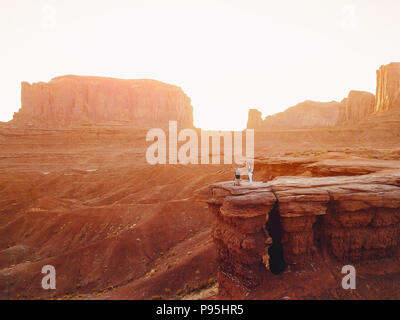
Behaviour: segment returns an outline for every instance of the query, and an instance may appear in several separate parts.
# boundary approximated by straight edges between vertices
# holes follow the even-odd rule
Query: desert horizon
[[[347,97],[343,97],[340,101],[331,100],[327,101],[315,101],[308,99],[299,102],[292,106],[288,106],[282,111],[263,117],[261,112],[257,109],[249,108],[247,124],[247,128],[260,129],[261,122],[270,121],[269,125],[263,129],[277,129],[273,122],[278,117],[293,112],[300,112],[304,111],[309,112],[313,105],[322,107],[320,112],[326,112],[327,121],[325,122],[304,125],[305,128],[333,126],[337,124],[344,124],[348,122],[356,122],[361,120],[370,114],[378,113],[383,110],[386,110],[383,94],[381,86],[381,79],[385,71],[393,69],[395,74],[400,64],[396,62],[392,62],[387,65],[382,65],[376,72],[376,97],[373,93],[366,91],[350,89]],[[178,90],[182,91],[183,96],[187,98],[189,104],[195,110],[196,108],[191,105],[191,100],[180,87],[173,84],[169,84],[155,79],[123,79],[110,77],[77,75],[68,74],[54,77],[47,83],[42,81],[31,83],[24,81],[21,82],[21,100],[23,105],[26,91],[30,90],[34,91],[38,89],[39,91],[50,86],[55,82],[70,81],[94,83],[99,81],[105,83],[123,83],[128,84],[130,81],[134,87],[136,83],[157,83],[161,86],[169,86]],[[354,101],[357,103],[364,102],[369,105],[369,110],[361,110],[362,114],[354,115],[348,104]],[[88,119],[88,109],[85,114],[80,115],[79,121],[83,122]],[[233,131],[228,129],[213,128],[209,131]],[[189,127],[194,127],[195,119],[192,114],[193,123],[184,123]],[[50,96],[41,98],[47,99],[47,104],[51,103],[51,94],[49,90]],[[13,118],[18,117],[23,106],[19,110],[13,114]],[[98,123],[105,120],[95,119]],[[246,128],[237,128],[238,132]],[[290,129],[290,125],[286,124],[287,128],[283,129]],[[44,123],[46,123],[46,117],[42,119]],[[71,88],[64,90],[75,90]],[[356,101],[358,100],[369,100],[367,101]],[[118,104],[117,108],[122,108]],[[127,100],[121,103],[127,103]],[[359,109],[354,112],[360,112]],[[109,119],[113,121],[118,119]]]
[[[3,90],[3,106],[0,112],[0,121],[8,122],[20,107],[20,82],[48,81],[57,76],[70,74],[131,79],[154,79],[179,86],[192,99],[196,127],[211,130],[241,130],[245,128],[248,109],[258,109],[266,116],[278,113],[305,100],[320,101],[342,101],[351,89],[375,93],[375,69],[399,60],[400,47],[395,40],[400,26],[396,14],[400,9],[400,3],[392,0],[379,1],[345,0],[323,2],[316,0],[252,1],[191,1],[171,0],[167,2],[159,0],[131,1],[117,0],[113,2],[88,0],[84,2],[73,0],[66,3],[55,0],[40,0],[33,2],[25,0],[17,3],[7,2],[2,6],[0,17],[5,26],[0,34],[5,49],[0,54],[1,69],[8,76],[0,79]]]

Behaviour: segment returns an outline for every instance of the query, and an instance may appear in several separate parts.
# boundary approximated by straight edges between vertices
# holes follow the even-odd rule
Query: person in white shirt
[[[247,164],[247,168],[248,172],[249,182],[252,183],[253,181],[253,171],[254,167],[251,161],[248,161]]]

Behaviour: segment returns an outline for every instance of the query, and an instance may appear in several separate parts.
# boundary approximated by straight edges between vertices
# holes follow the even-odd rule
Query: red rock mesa
[[[21,89],[21,98],[22,106],[18,113],[14,113],[14,122],[23,124],[30,123],[37,125],[63,126],[81,122],[91,122],[128,121],[138,127],[166,127],[169,120],[177,120],[182,128],[193,127],[193,109],[190,98],[179,87],[154,80],[128,80],[98,77],[77,76],[69,75],[54,78],[48,83],[41,82],[30,84],[23,81]]]
[[[370,92],[351,90],[347,98],[338,103],[334,101],[326,103],[307,101],[303,102],[280,113],[262,119],[261,114],[258,110],[254,109],[249,110],[247,128],[267,130],[288,130],[309,128],[326,127],[338,125],[358,123],[370,115],[400,108],[400,63],[390,63],[390,64],[382,66],[377,71],[377,78],[376,97]]]

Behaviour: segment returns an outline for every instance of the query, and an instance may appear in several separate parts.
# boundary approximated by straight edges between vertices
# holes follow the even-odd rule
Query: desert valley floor
[[[205,190],[212,183],[232,180],[234,165],[148,165],[145,159],[146,131],[123,124],[84,125],[63,129],[26,127],[4,122],[0,127],[0,299],[155,299],[218,298],[217,265],[217,251],[210,233],[216,218],[209,212]],[[355,126],[342,126],[329,128],[279,131],[255,130],[255,181],[270,181],[279,176],[299,176],[312,177],[364,175],[382,168],[400,168],[400,117],[398,111],[368,118]],[[271,298],[275,299],[296,298],[400,298],[400,261],[383,262],[379,261],[359,266],[359,289],[352,294],[340,291],[334,279],[340,277],[340,271],[335,263],[325,265],[324,270],[317,272],[285,273],[275,276],[267,290],[261,290],[249,298]],[[54,265],[57,271],[57,289],[49,293],[41,288],[41,267],[48,264]],[[321,290],[311,291],[318,286]]]

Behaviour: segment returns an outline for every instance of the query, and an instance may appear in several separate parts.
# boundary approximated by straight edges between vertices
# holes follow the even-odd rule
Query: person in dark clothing
[[[235,176],[234,185],[236,186],[240,186],[240,172],[238,168],[236,168],[235,171]]]

